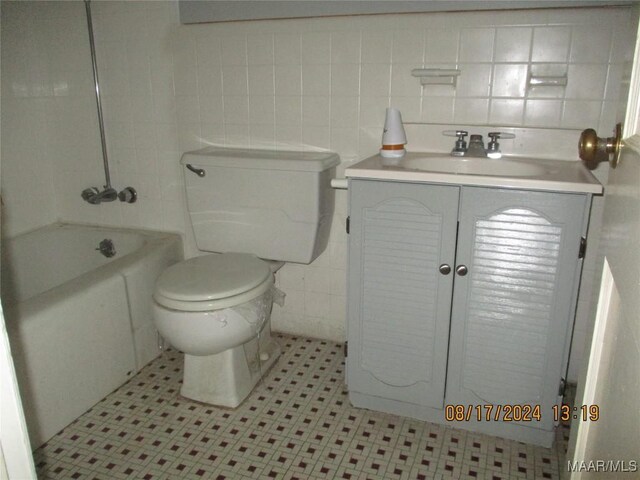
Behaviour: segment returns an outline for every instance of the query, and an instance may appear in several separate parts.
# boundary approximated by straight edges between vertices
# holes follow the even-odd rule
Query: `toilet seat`
[[[158,305],[173,310],[189,312],[200,312],[232,307],[256,298],[270,289],[273,284],[273,274],[268,264],[252,254],[230,253],[197,257],[172,265],[161,274],[157,281],[153,298]]]

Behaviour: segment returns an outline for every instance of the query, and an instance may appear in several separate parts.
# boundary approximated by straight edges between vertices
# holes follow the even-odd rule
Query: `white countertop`
[[[484,158],[452,157],[441,153],[430,153],[410,152],[400,159],[390,159],[375,155],[348,167],[345,172],[345,177],[378,180],[477,186],[503,188],[512,188],[545,191],[602,194],[604,188],[588,169],[580,161],[553,160],[524,157],[503,157],[499,160]]]

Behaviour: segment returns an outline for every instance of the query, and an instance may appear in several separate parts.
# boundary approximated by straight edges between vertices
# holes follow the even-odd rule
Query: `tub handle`
[[[200,177],[204,177],[205,175],[205,171],[202,169],[197,168],[190,164],[186,164],[186,168],[188,169]]]

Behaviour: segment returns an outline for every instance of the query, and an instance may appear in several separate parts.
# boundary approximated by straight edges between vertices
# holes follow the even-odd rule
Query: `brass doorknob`
[[[622,127],[619,122],[615,128],[613,137],[603,138],[598,137],[596,131],[592,129],[583,130],[581,134],[578,147],[579,149],[579,156],[589,169],[595,169],[600,161],[609,161],[612,168],[616,167],[619,161],[622,139]]]

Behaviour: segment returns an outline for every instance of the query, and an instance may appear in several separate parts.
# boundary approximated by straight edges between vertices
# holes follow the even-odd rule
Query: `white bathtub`
[[[151,297],[156,279],[165,268],[183,258],[181,240],[179,235],[75,225],[55,224],[2,242],[2,297],[9,336],[32,446],[35,449],[121,384],[159,354],[156,331],[153,325]],[[117,253],[109,259],[96,249],[103,239],[111,239]]]

